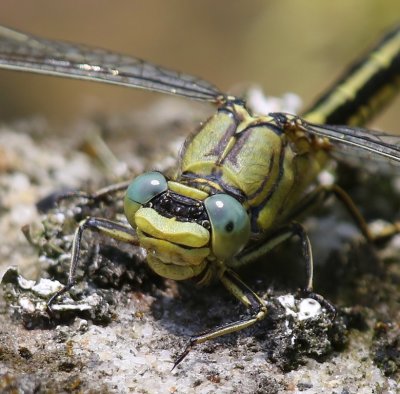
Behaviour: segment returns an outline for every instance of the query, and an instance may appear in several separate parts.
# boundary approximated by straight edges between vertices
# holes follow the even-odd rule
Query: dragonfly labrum
[[[218,109],[185,144],[173,175],[168,177],[157,171],[149,171],[130,181],[108,187],[85,197],[94,200],[126,189],[124,207],[127,221],[120,222],[99,217],[88,217],[79,223],[74,237],[68,283],[48,301],[49,312],[57,299],[75,284],[80,255],[83,231],[94,230],[112,238],[146,249],[148,266],[162,277],[177,280],[194,279],[203,286],[216,279],[251,311],[248,316],[191,337],[188,345],[175,364],[180,363],[194,345],[246,328],[265,318],[268,312],[266,304],[235,272],[238,267],[259,259],[274,247],[294,236],[300,237],[307,276],[304,292],[330,308],[330,304],[313,291],[313,261],[311,243],[304,227],[295,220],[311,203],[333,194],[342,202],[368,241],[374,238],[362,216],[346,192],[336,185],[326,186],[316,185],[316,178],[331,157],[345,147],[369,158],[377,157],[391,163],[400,162],[400,137],[360,128],[396,94],[400,84],[400,27],[393,29],[365,56],[357,62],[308,110],[301,116],[281,112],[261,115],[253,114],[242,99],[225,94],[212,84],[199,78],[173,71],[133,57],[71,43],[43,39],[0,26],[0,68],[95,81],[165,93],[213,103]]]

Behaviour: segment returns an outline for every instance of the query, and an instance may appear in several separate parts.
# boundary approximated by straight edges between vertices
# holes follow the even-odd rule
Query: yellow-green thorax
[[[321,147],[321,140],[306,134],[302,130],[283,131],[272,116],[252,116],[242,104],[228,103],[206,122],[199,132],[187,143],[183,152],[177,180],[197,187],[202,190],[217,192],[226,192],[236,196],[248,211],[250,216],[252,232],[256,234],[263,233],[282,222],[288,217],[304,191],[315,178],[327,160],[326,152]]]
[[[140,245],[147,250],[149,264],[154,271],[164,277],[180,280],[202,275],[201,281],[206,283],[212,276],[220,275],[233,258],[247,243],[251,236],[258,237],[275,226],[284,222],[292,213],[307,186],[312,182],[326,160],[326,152],[321,147],[321,140],[306,134],[300,129],[283,130],[281,124],[272,116],[252,116],[240,101],[229,101],[203,125],[199,132],[187,141],[184,147],[179,168],[173,179],[167,180],[162,174],[155,172],[146,173],[136,178],[128,189],[125,199],[125,213],[130,223],[137,231]]]

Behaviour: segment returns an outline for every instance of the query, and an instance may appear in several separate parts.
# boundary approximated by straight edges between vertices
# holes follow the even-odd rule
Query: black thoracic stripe
[[[226,157],[222,159],[219,163],[220,165],[224,163],[226,161],[228,161],[234,165],[238,164],[237,163],[237,159],[238,155],[250,136],[250,134],[247,129],[241,132],[234,135],[235,140],[235,144]]]
[[[240,152],[246,145],[247,140],[251,137],[251,133],[255,128],[264,127],[268,128],[268,129],[273,131],[275,134],[280,135],[283,133],[283,130],[277,126],[268,122],[261,122],[263,123],[258,123],[250,126],[246,128],[240,132],[235,134],[236,141],[233,147],[225,159],[220,161],[220,165],[226,160],[232,163],[233,165],[237,165],[237,159]]]
[[[272,156],[271,154],[270,162],[268,170],[268,173],[266,173],[264,179],[259,187],[255,192],[250,195],[247,196],[248,200],[251,200],[257,198],[258,195],[263,191],[265,186],[269,180],[270,178],[271,172],[273,168],[275,160],[276,154],[275,156],[275,152],[273,152]]]
[[[215,147],[208,152],[207,151],[206,156],[215,156],[219,157],[224,151],[228,142],[233,135],[235,135],[237,127],[237,122],[235,122],[235,123],[228,127],[226,131],[224,133],[222,137],[215,145]]]
[[[285,159],[285,146],[281,145],[281,149],[279,159],[279,172],[277,177],[274,183],[271,187],[269,192],[263,200],[256,206],[251,208],[250,212],[251,216],[251,224],[252,232],[257,233],[259,232],[257,225],[257,219],[260,212],[274,194],[280,183],[282,179],[284,174],[284,170],[283,166]]]
[[[245,196],[242,190],[239,189],[233,185],[229,183],[224,182],[222,179],[222,175],[223,175],[222,171],[218,168],[213,168],[212,173],[211,175],[204,177],[208,179],[209,179],[213,182],[217,183],[225,192],[235,198],[242,204],[245,200]]]
[[[383,67],[356,92],[354,98],[348,100],[329,114],[326,114],[326,118],[323,123],[330,124],[347,124],[352,116],[357,116],[362,107],[367,108],[369,103],[387,86],[399,84],[400,72],[400,50],[387,67]],[[345,84],[353,78],[365,65],[373,60],[373,56],[378,53],[391,40],[400,34],[400,27],[398,27],[384,37],[384,39],[373,48],[365,58],[351,66],[345,74],[329,89],[327,93],[320,97],[314,105],[304,113],[305,118],[308,113],[318,112],[318,108],[337,94],[337,87]],[[374,115],[374,108],[371,108],[368,115],[368,118]],[[364,123],[369,119],[363,119]],[[360,126],[363,122],[357,122]],[[375,111],[380,109],[376,107]]]
[[[279,136],[283,134],[285,131],[280,127],[270,122],[260,122],[256,124],[249,127],[249,129],[255,127],[267,127],[271,130],[277,135]]]

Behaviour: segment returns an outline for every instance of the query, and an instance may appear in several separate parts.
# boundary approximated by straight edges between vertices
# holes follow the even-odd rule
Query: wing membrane
[[[397,136],[373,130],[354,127],[330,125],[317,125],[309,123],[305,123],[305,129],[312,134],[328,138],[332,143],[334,147],[343,148],[341,147],[351,148],[351,151],[355,151],[359,157],[364,157],[369,159],[373,159],[377,156],[388,162],[395,164],[400,164],[400,136]]]
[[[106,50],[88,47],[83,45],[42,39],[0,26],[0,68],[25,71],[101,82],[138,88],[182,96],[203,101],[216,102],[221,93],[217,88],[208,82],[193,76],[166,69],[133,57],[117,54]]]

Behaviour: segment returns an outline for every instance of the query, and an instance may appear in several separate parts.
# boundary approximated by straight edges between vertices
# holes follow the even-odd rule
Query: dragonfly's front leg
[[[82,198],[87,200],[91,202],[96,202],[101,201],[105,199],[113,194],[126,190],[131,182],[132,181],[124,181],[119,183],[113,184],[100,189],[93,193],[89,193],[80,191],[76,191],[66,192],[61,194],[57,196],[57,202],[67,199],[74,198]]]
[[[131,181],[125,181],[119,183],[113,184],[102,188],[92,193],[85,192],[76,190],[68,191],[55,192],[40,200],[36,205],[40,212],[46,213],[51,209],[57,207],[61,202],[65,200],[78,199],[87,200],[78,205],[90,205],[102,202],[110,201],[113,195],[125,191],[128,187]]]
[[[311,242],[303,226],[295,221],[282,227],[272,234],[265,240],[261,243],[256,244],[251,247],[246,249],[237,256],[234,263],[235,267],[246,265],[262,258],[271,250],[281,243],[294,236],[296,236],[300,239],[302,255],[305,264],[306,274],[306,284],[301,291],[301,295],[317,300],[320,303],[335,317],[336,311],[335,307],[321,295],[314,292],[313,287],[314,266]]]
[[[76,271],[79,261],[81,247],[82,237],[84,230],[88,229],[92,231],[96,231],[108,236],[117,240],[135,245],[139,245],[136,233],[130,225],[113,221],[107,219],[94,217],[88,217],[80,222],[75,232],[72,249],[70,269],[67,283],[63,288],[55,293],[49,300],[47,304],[48,313],[52,314],[51,306],[58,297],[71,289],[74,285],[76,281]]]
[[[296,235],[298,236],[301,242],[302,254],[306,267],[306,274],[307,278],[305,287],[306,291],[312,292],[313,288],[313,260],[311,243],[307,234],[302,225],[296,222],[291,223],[282,227],[272,234],[265,240],[259,243],[257,243],[246,249],[237,256],[234,261],[234,267],[239,267],[250,264],[263,257],[270,251],[283,242]]]
[[[237,274],[230,270],[226,270],[220,279],[223,285],[240,301],[251,311],[250,316],[233,322],[222,325],[191,337],[184,351],[176,360],[172,369],[173,369],[185,358],[192,348],[196,345],[218,337],[227,334],[242,330],[265,318],[267,313],[267,309],[264,301],[239,278]]]

